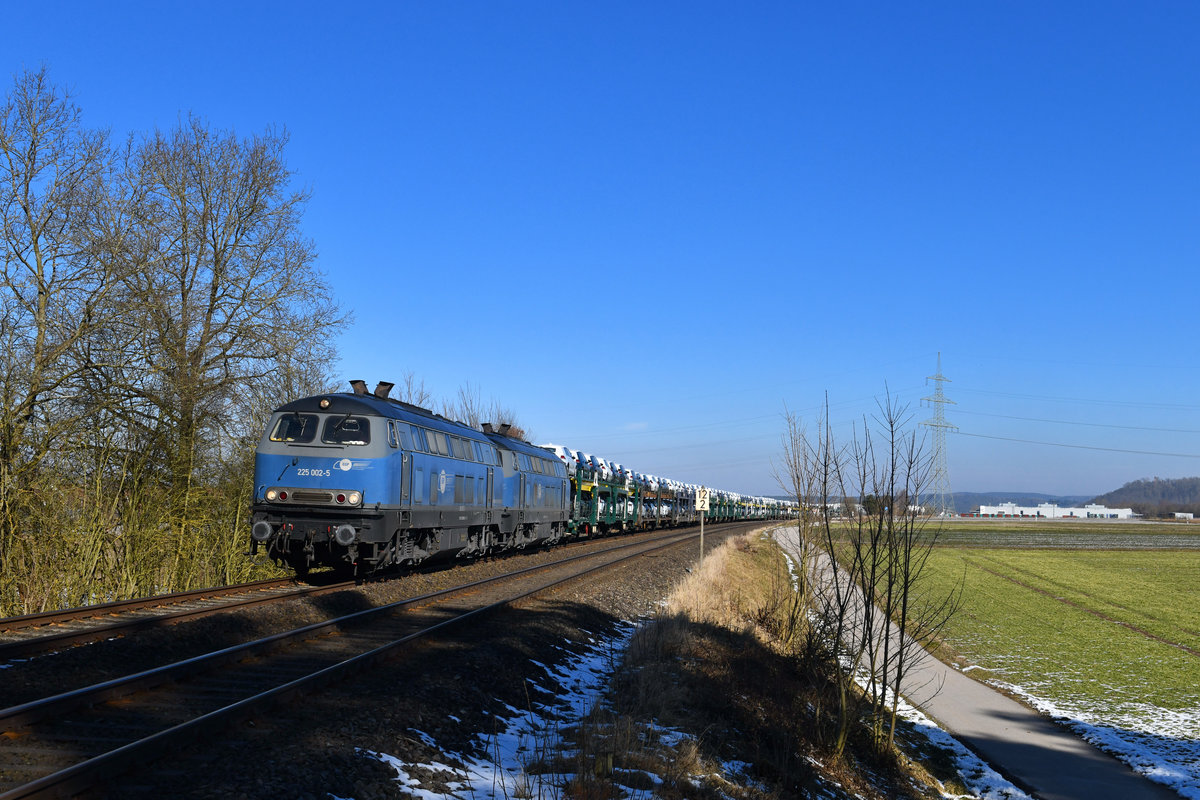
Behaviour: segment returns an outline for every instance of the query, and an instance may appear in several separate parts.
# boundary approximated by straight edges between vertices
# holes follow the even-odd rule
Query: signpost
[[[709,490],[706,488],[699,488],[696,493],[695,507],[700,513],[700,560],[702,563],[704,552],[704,525],[705,515],[709,508]]]

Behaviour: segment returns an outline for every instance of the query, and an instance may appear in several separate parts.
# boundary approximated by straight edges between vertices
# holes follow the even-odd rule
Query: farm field
[[[1192,525],[1146,522],[1001,520],[997,519],[955,520],[943,525],[938,542],[944,546],[974,546],[1016,548],[1118,549],[1200,549],[1200,524]]]
[[[1190,536],[1173,531],[1139,535],[1132,531],[1081,531],[1048,525],[1049,532],[1031,528],[995,530],[949,531],[928,562],[929,575],[944,587],[963,582],[962,608],[942,638],[958,664],[980,678],[1010,690],[1038,708],[1065,721],[1089,739],[1188,797],[1200,798],[1200,604],[1194,599],[1200,588],[1200,549],[1160,549],[1158,536]],[[1061,537],[1057,550],[1043,544],[1021,546],[1022,538]],[[1101,548],[1113,536],[1123,537],[1117,549]],[[978,545],[963,540],[977,535]]]

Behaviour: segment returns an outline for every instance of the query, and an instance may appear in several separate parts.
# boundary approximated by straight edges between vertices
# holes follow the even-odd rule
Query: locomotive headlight
[[[272,502],[278,499],[278,493],[276,489],[272,488],[273,489],[268,489],[265,495],[265,500]]]
[[[353,505],[357,505],[362,501],[362,496],[360,492],[356,491],[351,491],[348,496],[348,500],[349,504]]]

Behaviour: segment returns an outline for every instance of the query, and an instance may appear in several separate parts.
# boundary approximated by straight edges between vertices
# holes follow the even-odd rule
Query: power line
[[[1142,431],[1200,434],[1200,430],[1124,425],[1105,423],[1094,423],[1071,420],[1062,420],[1008,415],[969,411],[958,409],[956,413],[1007,419],[1070,425]]]
[[[1187,410],[1195,410],[1200,409],[1200,405],[1189,404],[1155,403],[1132,401],[1107,400],[1091,398],[1075,398],[1003,392],[989,390],[963,388],[959,390],[969,393],[1021,399],[1044,400],[1059,402],[1096,405],[1104,405],[1124,407]]]
[[[1144,455],[1187,458],[1200,458],[1200,454],[1176,453],[1116,448],[1051,442],[981,434],[964,432],[958,429],[959,435],[972,437],[1014,442],[1077,449]]]

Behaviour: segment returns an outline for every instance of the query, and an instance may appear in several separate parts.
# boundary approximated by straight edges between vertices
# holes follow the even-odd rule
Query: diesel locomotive
[[[287,403],[273,412],[256,451],[253,502],[250,521],[251,554],[262,552],[302,574],[321,564],[361,576],[384,567],[416,564],[430,559],[475,557],[498,551],[552,544],[567,538],[680,525],[698,521],[694,487],[634,473],[604,469],[564,448],[546,449],[510,436],[507,426],[479,430],[388,396],[393,385],[382,381],[372,393],[357,379],[349,392],[314,396]],[[783,518],[788,512],[788,503],[712,491],[709,520]]]

